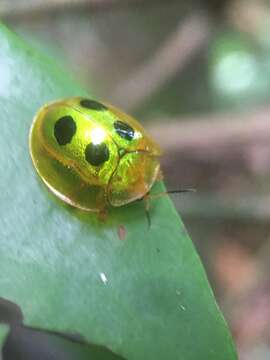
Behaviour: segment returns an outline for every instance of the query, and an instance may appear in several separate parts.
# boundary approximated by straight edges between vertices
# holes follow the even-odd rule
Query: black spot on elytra
[[[72,139],[76,132],[76,124],[74,120],[71,116],[67,115],[60,118],[56,121],[54,128],[54,135],[59,145],[66,145],[70,143]]]
[[[114,127],[117,134],[124,139],[129,140],[129,141],[133,139],[135,131],[134,130],[131,126],[126,123],[123,122],[119,120],[115,122],[114,123]]]
[[[85,157],[88,163],[89,163],[94,166],[99,166],[105,162],[109,159],[109,150],[106,144],[105,143],[95,144],[92,143],[88,144],[85,150]]]
[[[80,105],[85,108],[87,108],[93,110],[99,111],[103,111],[107,110],[107,107],[99,102],[98,102],[94,100],[88,99],[84,99],[80,101]]]

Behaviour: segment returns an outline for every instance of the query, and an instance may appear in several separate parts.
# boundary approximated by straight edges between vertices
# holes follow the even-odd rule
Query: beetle
[[[118,207],[146,197],[160,173],[160,161],[161,151],[158,145],[135,119],[117,108],[85,97],[71,97],[52,102],[43,106],[34,117],[29,136],[29,145],[32,161],[37,172],[50,191],[63,201],[79,209],[101,213],[109,207]]]

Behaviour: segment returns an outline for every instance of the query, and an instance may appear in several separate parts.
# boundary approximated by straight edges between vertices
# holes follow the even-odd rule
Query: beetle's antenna
[[[179,193],[193,192],[196,192],[196,189],[190,188],[186,189],[179,189],[169,190],[164,193],[170,194]]]
[[[165,195],[172,194],[188,193],[192,192],[196,192],[196,189],[190,188],[186,189],[175,189],[162,192],[158,193],[150,194],[148,196],[150,200],[152,199],[156,199]]]

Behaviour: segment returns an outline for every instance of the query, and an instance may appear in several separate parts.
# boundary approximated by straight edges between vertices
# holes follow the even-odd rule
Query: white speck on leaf
[[[104,273],[100,273],[100,277],[103,283],[106,284],[108,280],[105,274]]]

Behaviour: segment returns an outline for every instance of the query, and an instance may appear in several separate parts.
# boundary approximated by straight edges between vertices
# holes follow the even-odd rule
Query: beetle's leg
[[[147,220],[148,225],[148,229],[150,229],[151,225],[150,208],[150,199],[151,201],[149,194],[151,193],[148,193],[150,192],[146,193],[143,197],[136,200],[136,201],[140,202],[138,201],[143,201],[144,203],[144,208]]]
[[[97,217],[99,221],[105,223],[107,219],[108,215],[108,211],[107,208],[102,208],[104,209],[99,210],[98,214],[97,212]]]
[[[148,229],[150,229],[151,225],[150,207],[150,200],[149,193],[147,193],[142,199],[144,202],[145,213],[146,215],[148,225]]]
[[[151,200],[154,200],[167,195],[170,194],[177,193],[181,193],[194,192],[197,190],[193,189],[181,189],[177,190],[171,190],[158,193],[151,194],[150,191],[143,196],[142,198],[137,200],[138,201],[144,201],[144,206],[147,219],[148,226],[149,230],[151,226],[150,205]]]

